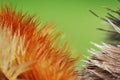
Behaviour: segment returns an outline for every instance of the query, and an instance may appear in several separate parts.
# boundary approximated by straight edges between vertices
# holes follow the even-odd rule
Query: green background
[[[36,15],[43,23],[44,24],[51,22],[54,22],[55,26],[56,25],[58,26],[56,27],[58,31],[62,32],[62,40],[64,40],[68,42],[68,44],[72,46],[73,55],[71,56],[81,56],[81,59],[83,59],[84,57],[90,54],[86,51],[91,48],[95,48],[91,43],[91,42],[100,43],[102,42],[105,36],[105,33],[95,29],[98,28],[109,28],[105,22],[96,17],[91,13],[88,11],[90,10],[94,11],[97,14],[102,17],[104,17],[106,16],[108,11],[103,7],[108,7],[112,9],[117,9],[119,6],[120,5],[118,1],[116,0],[0,0],[0,5],[8,4],[16,7],[17,10],[22,10],[25,14],[26,12],[32,15]],[[79,65],[81,65],[80,63]]]

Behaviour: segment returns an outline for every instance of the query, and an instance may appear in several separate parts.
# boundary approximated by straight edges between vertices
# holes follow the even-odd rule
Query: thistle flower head
[[[93,49],[90,50],[90,53],[94,54],[93,55],[91,59],[87,61],[89,62],[88,63],[84,69],[83,68],[82,74],[80,78],[80,80],[120,80],[120,45],[115,46],[110,44],[106,44],[104,42],[102,46],[97,44],[94,44],[99,48],[100,48],[101,51],[96,51]]]
[[[82,71],[80,76],[79,76],[78,80],[120,80],[120,43],[119,45],[120,37],[120,19],[113,16],[114,15],[108,14],[110,16],[107,16],[107,19],[103,19],[106,21],[113,27],[114,31],[112,31],[101,29],[102,30],[109,32],[110,32],[110,35],[107,36],[109,37],[108,40],[113,41],[113,42],[108,44],[109,43],[104,43],[101,45],[95,44],[95,43],[93,44],[101,50],[97,51],[93,49],[89,50],[90,53],[92,53],[92,57],[88,60],[88,62]],[[116,13],[120,16],[120,11],[116,11],[106,8],[109,10]],[[114,42],[116,42],[118,43],[114,44]],[[93,11],[92,13],[94,14]]]
[[[48,24],[41,28],[40,30],[36,31],[37,27],[39,26],[36,22],[34,18],[34,16],[30,16],[26,14],[23,15],[22,12],[16,12],[11,8],[7,6],[4,6],[0,11],[0,80],[15,80],[19,79],[28,80],[73,80],[76,78],[77,74],[77,73],[74,68],[74,66],[76,59],[71,58],[70,55],[71,52],[69,48],[67,48],[66,44],[63,44],[63,45],[59,47],[59,42],[56,40],[60,33],[58,32],[54,32],[54,26],[53,28],[51,24]]]
[[[90,53],[92,53],[92,57],[89,59],[87,64],[81,72],[81,75],[78,80],[120,80],[120,45],[118,44],[115,45],[103,43],[103,45],[102,46],[95,43],[93,43],[94,45],[100,49],[100,51],[97,51],[93,49],[89,50]],[[120,33],[120,28],[114,24],[109,20],[108,21],[111,25],[115,29],[117,33]]]

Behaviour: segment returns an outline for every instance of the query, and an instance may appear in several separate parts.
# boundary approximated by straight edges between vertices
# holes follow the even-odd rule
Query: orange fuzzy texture
[[[7,79],[12,80],[20,79],[27,80],[75,80],[78,74],[77,73],[74,68],[75,63],[77,59],[74,59],[70,57],[70,52],[71,54],[70,48],[67,48],[65,43],[61,46],[59,46],[59,41],[56,40],[60,33],[58,32],[53,32],[54,30],[54,26],[53,28],[51,24],[48,24],[43,27],[38,31],[36,31],[37,27],[39,27],[39,26],[34,19],[34,17],[32,16],[27,15],[23,15],[22,12],[18,12],[16,13],[13,9],[8,7],[7,5],[0,10],[0,38],[0,57],[1,57],[0,62],[1,67],[0,65],[0,73],[4,75]],[[8,52],[4,52],[4,51],[7,45]],[[1,56],[5,56],[6,59],[2,58]],[[5,55],[9,55],[13,57],[11,57],[7,56]],[[4,65],[8,64],[7,65],[7,66]],[[6,60],[9,59],[11,60]],[[2,79],[1,77],[0,80]]]

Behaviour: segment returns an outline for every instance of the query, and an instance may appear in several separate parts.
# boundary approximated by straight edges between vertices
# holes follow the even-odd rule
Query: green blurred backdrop
[[[86,51],[89,49],[95,47],[89,42],[92,42],[101,43],[103,40],[105,36],[106,35],[102,32],[98,30],[95,29],[98,28],[108,28],[108,26],[101,20],[96,17],[91,13],[88,11],[90,10],[94,11],[96,13],[100,16],[102,17],[106,16],[108,11],[104,8],[102,7],[108,7],[112,9],[117,9],[119,6],[120,5],[118,1],[116,0],[0,0],[0,5],[7,4],[15,6],[17,10],[22,10],[25,14],[26,12],[33,15],[37,15],[38,18],[45,24],[50,22],[54,22],[57,26],[57,30],[62,32],[63,36],[62,36],[68,43],[68,44],[72,46],[73,50],[73,55],[71,56],[76,56],[81,55],[82,60],[84,58],[82,57],[90,54]]]

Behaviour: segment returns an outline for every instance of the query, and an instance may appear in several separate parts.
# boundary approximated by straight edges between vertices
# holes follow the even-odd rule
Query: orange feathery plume
[[[74,68],[74,66],[76,59],[71,58],[70,55],[71,52],[70,51],[66,46],[66,44],[63,44],[63,45],[59,47],[58,41],[55,41],[59,35],[60,34],[59,32],[53,33],[54,27],[53,28],[51,24],[48,24],[43,27],[38,31],[36,31],[37,27],[39,26],[35,21],[33,16],[25,15],[22,14],[22,12],[18,12],[16,13],[13,9],[8,7],[7,5],[0,10],[0,80],[17,80],[21,79],[22,80],[75,80],[77,73]]]

